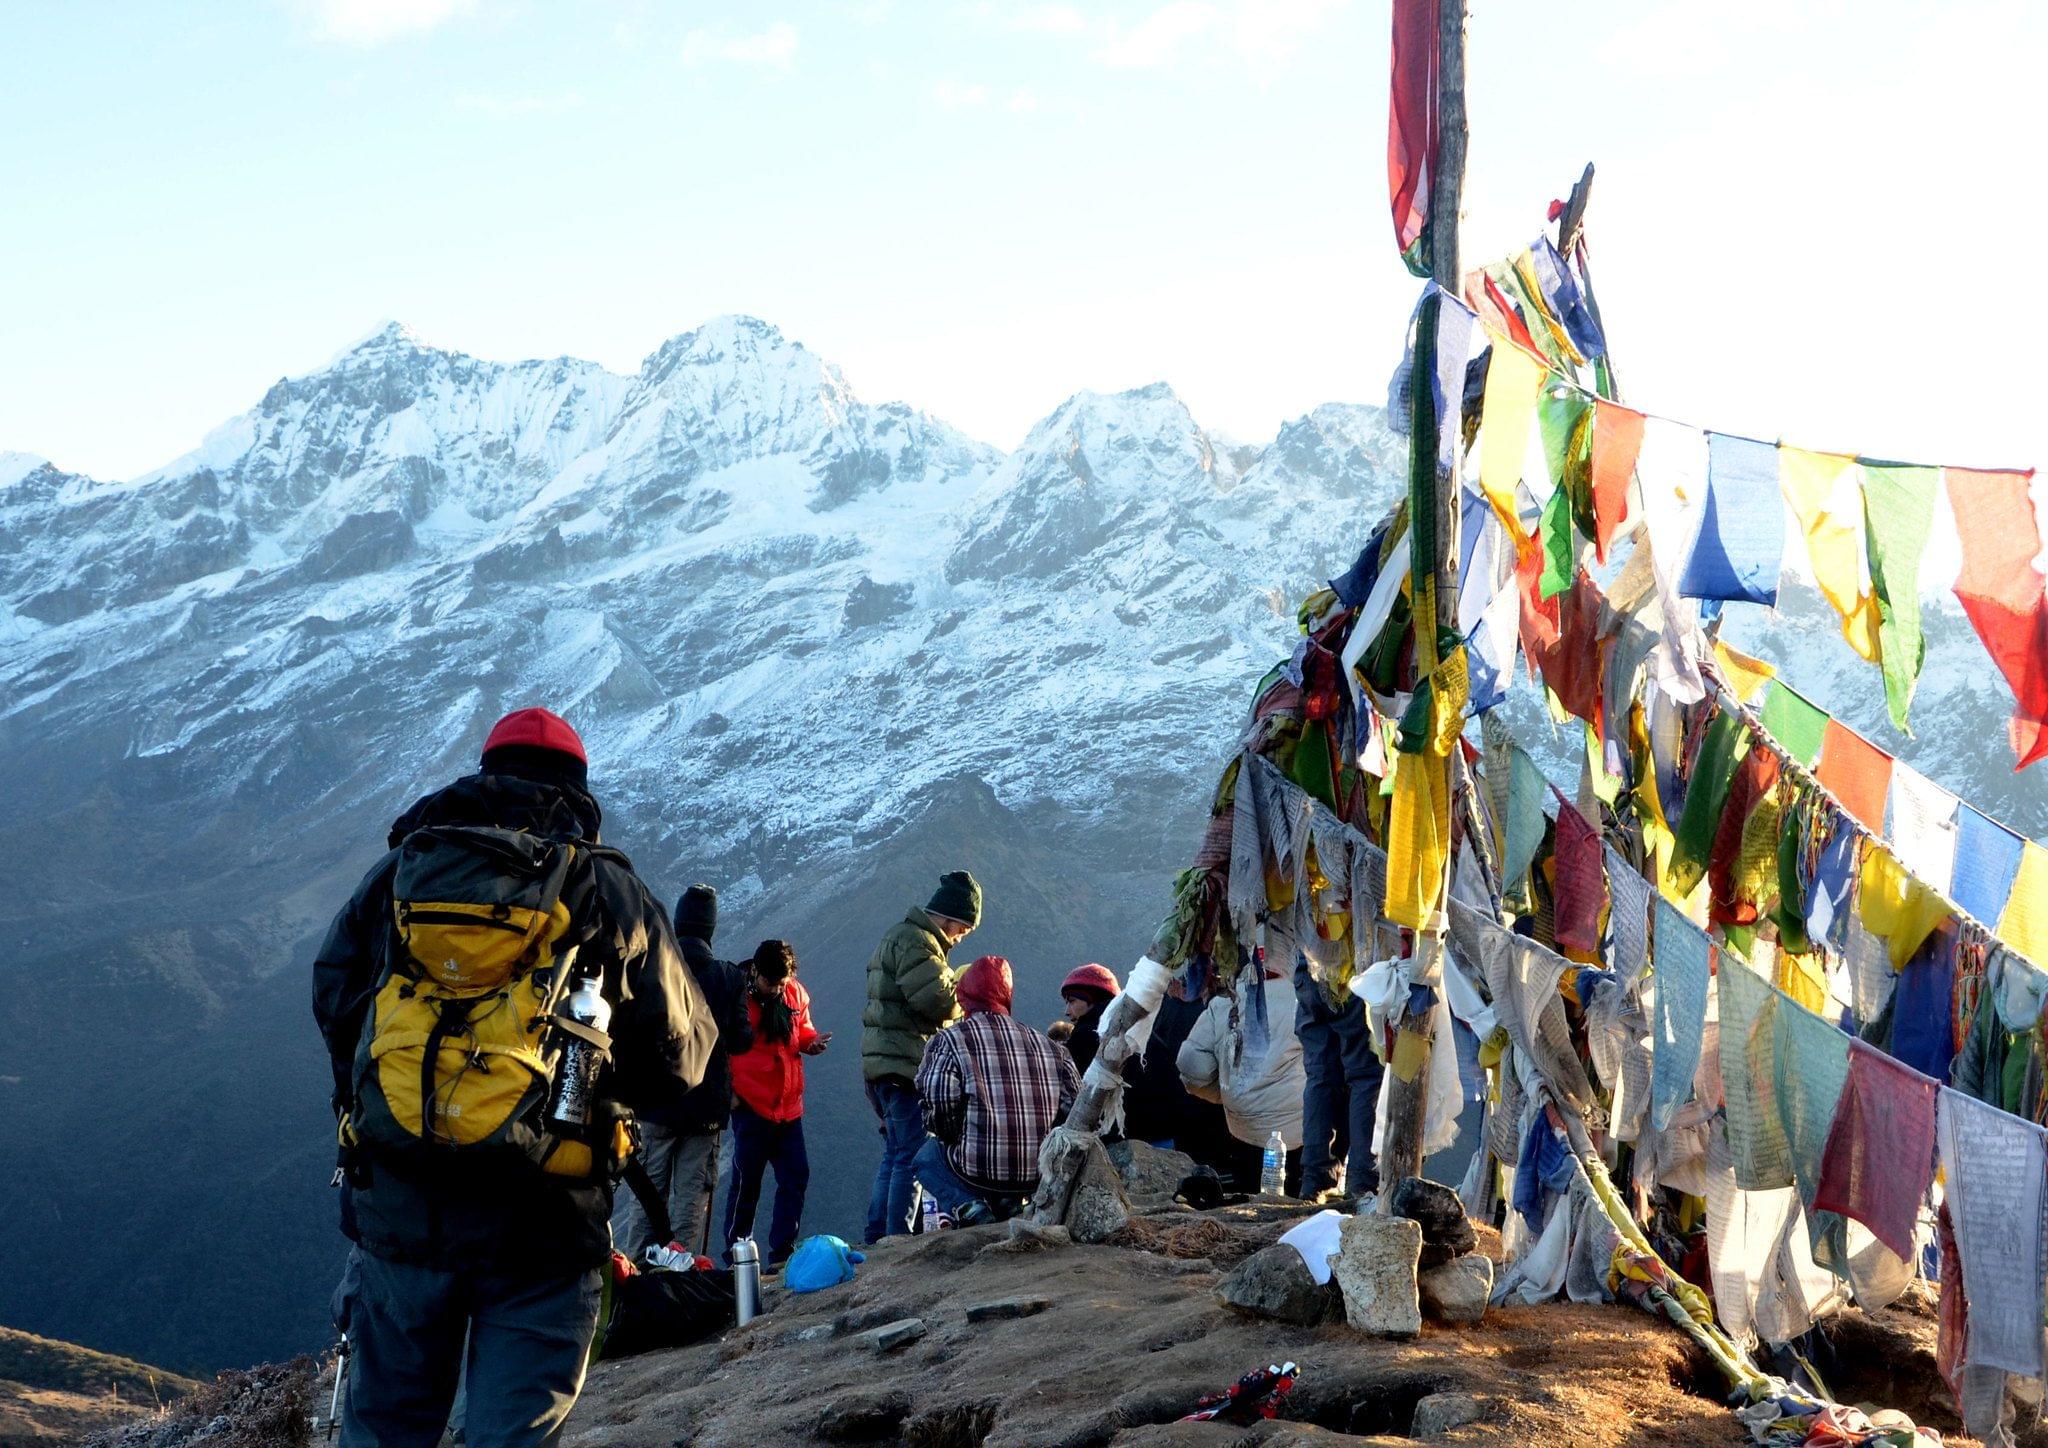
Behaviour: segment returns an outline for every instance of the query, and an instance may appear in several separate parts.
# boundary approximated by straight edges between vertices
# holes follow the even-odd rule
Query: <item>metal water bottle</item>
[[[597,1047],[579,1036],[571,1035],[564,1047],[547,1113],[549,1121],[571,1127],[585,1127],[590,1121],[596,1074],[601,1064],[601,1054]],[[570,999],[566,1015],[577,1022],[601,1033],[609,1029],[611,1006],[602,996],[600,978],[582,977]]]
[[[751,1235],[734,1241],[730,1251],[735,1297],[736,1323],[743,1326],[758,1315],[760,1302],[760,1260],[757,1246]]]

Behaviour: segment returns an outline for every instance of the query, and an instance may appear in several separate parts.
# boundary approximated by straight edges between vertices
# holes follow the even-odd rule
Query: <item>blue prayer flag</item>
[[[1776,445],[1724,434],[1709,433],[1709,469],[1706,496],[1697,536],[1680,578],[1679,593],[1692,598],[1744,601],[1775,606],[1783,552],[1783,507]]]
[[[1956,844],[1950,897],[1957,906],[1990,928],[1997,929],[2020,865],[2025,841],[1965,803],[1958,811]]]

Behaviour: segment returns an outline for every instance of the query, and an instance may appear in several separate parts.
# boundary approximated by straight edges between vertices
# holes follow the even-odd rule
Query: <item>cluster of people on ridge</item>
[[[827,1050],[789,942],[767,939],[743,962],[716,957],[717,892],[693,884],[667,916],[622,853],[603,844],[581,738],[549,710],[524,708],[502,718],[487,737],[478,771],[413,804],[392,827],[384,855],[336,919],[314,963],[314,1010],[333,1065],[343,1232],[355,1246],[336,1303],[350,1352],[343,1443],[436,1445],[463,1386],[469,1444],[551,1444],[579,1394],[614,1249],[635,1263],[663,1241],[639,1194],[614,1191],[629,1152],[650,1195],[665,1204],[669,1237],[691,1250],[710,1239],[722,1139],[731,1141],[718,1243],[752,1235],[766,1174],[777,1181],[764,1261],[777,1267],[796,1247],[810,1171],[803,1124],[804,1058]],[[921,1192],[939,1225],[968,1225],[1011,1214],[1036,1190],[1040,1145],[1072,1108],[1121,984],[1100,964],[1081,965],[1061,982],[1064,1017],[1044,1032],[1016,1021],[1009,961],[987,954],[956,972],[949,956],[982,922],[982,889],[959,870],[885,932],[868,965],[860,1044],[862,1072],[881,1147],[865,1227],[869,1243],[912,1230]],[[1167,994],[1144,1052],[1124,1062],[1124,1136],[1184,1152],[1216,1173],[1218,1189],[1257,1190],[1266,1141],[1277,1132],[1288,1148],[1287,1192],[1311,1198],[1376,1186],[1370,1138],[1382,1072],[1359,1001],[1336,1006],[1301,961],[1295,972],[1241,970],[1234,989],[1205,1002]],[[536,1034],[556,1027],[603,1046],[594,1101],[571,1101],[542,1071]],[[601,1002],[595,1019],[564,1020],[566,981],[529,1014],[521,988],[571,972]]]

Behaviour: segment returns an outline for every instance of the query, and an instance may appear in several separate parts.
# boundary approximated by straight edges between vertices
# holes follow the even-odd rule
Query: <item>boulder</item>
[[[1130,1218],[1121,1178],[1098,1136],[1062,1126],[1050,1133],[1040,1151],[1040,1184],[1031,1207],[1030,1219],[1040,1226],[1065,1226],[1075,1242],[1098,1245],[1121,1230]]]
[[[1355,1330],[1379,1336],[1411,1337],[1420,1332],[1421,1318],[1417,1282],[1417,1268],[1422,1246],[1421,1227],[1410,1218],[1374,1215],[1348,1218],[1342,1225],[1340,1250],[1331,1260],[1334,1279],[1339,1286],[1349,1324]]]
[[[1402,1180],[1394,1188],[1388,1203],[1392,1215],[1414,1220],[1421,1226],[1424,1246],[1420,1266],[1427,1268],[1441,1265],[1472,1252],[1476,1246],[1476,1235],[1457,1192],[1448,1186],[1422,1178],[1409,1177]]]
[[[1478,1397],[1462,1393],[1440,1392],[1428,1395],[1418,1401],[1412,1417],[1409,1436],[1418,1439],[1429,1439],[1439,1437],[1458,1428],[1477,1422],[1485,1416],[1485,1405]]]
[[[1107,1148],[1111,1162],[1118,1170],[1127,1193],[1132,1199],[1158,1198],[1171,1199],[1184,1179],[1196,1169],[1194,1158],[1182,1152],[1156,1147],[1139,1141],[1123,1141]]]
[[[1334,1280],[1318,1284],[1294,1246],[1278,1242],[1247,1257],[1216,1287],[1216,1295],[1223,1304],[1240,1312],[1310,1328],[1343,1319],[1344,1299]]]
[[[1422,1309],[1430,1318],[1447,1323],[1476,1323],[1481,1320],[1488,1305],[1493,1282],[1493,1263],[1483,1255],[1472,1253],[1439,1266],[1423,1268],[1418,1275],[1418,1290]]]

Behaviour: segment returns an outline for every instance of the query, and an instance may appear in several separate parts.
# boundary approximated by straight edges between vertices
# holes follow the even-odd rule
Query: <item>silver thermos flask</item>
[[[739,1239],[732,1245],[730,1257],[733,1273],[737,1325],[744,1325],[758,1315],[760,1304],[760,1261],[758,1247],[750,1235]]]

